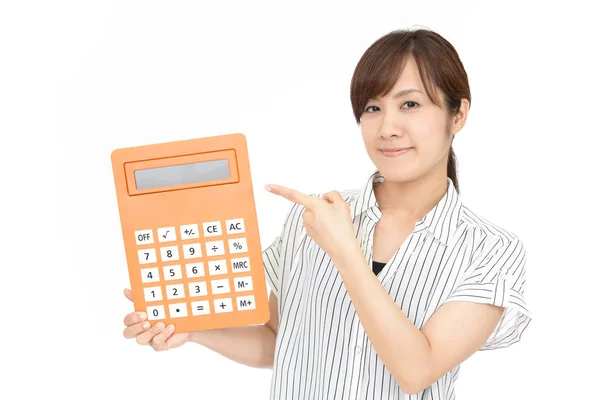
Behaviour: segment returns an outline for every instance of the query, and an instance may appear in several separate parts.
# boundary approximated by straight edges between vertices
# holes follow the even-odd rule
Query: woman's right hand
[[[170,325],[165,329],[164,322],[159,322],[151,327],[150,321],[146,321],[147,315],[144,313],[133,312],[126,315],[124,319],[125,328],[123,332],[124,337],[128,339],[135,338],[138,344],[143,345],[150,345],[156,351],[163,351],[178,347],[189,341],[191,336],[191,332],[175,333],[173,335],[174,326]],[[124,296],[132,302],[131,289],[124,289]]]

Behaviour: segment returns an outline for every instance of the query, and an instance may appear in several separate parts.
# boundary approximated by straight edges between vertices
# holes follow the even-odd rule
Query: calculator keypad
[[[243,217],[222,221],[209,221],[199,224],[193,223],[176,226],[157,227],[153,229],[142,229],[134,231],[138,250],[138,259],[143,287],[147,313],[149,320],[195,316],[251,310],[256,308],[254,300],[252,276],[246,274],[251,270],[249,257],[243,255],[248,252],[246,237],[225,237],[246,232]],[[202,298],[210,295],[220,295],[212,300]],[[206,257],[223,256],[217,259],[206,259]],[[178,282],[186,277],[188,283]]]

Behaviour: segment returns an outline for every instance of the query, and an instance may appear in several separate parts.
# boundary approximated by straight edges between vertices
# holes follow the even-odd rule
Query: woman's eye
[[[405,105],[410,103],[415,104],[417,104],[417,105],[419,104],[414,101],[408,101],[403,104]],[[409,107],[409,109],[416,108],[414,107]]]
[[[414,101],[408,101],[404,103],[403,106],[410,103],[411,104],[418,105],[418,103]],[[368,110],[373,107],[378,108],[377,106],[369,106],[364,109],[364,112],[370,113],[369,112]],[[412,109],[417,107],[415,106],[411,106],[413,107],[408,107],[408,109]]]

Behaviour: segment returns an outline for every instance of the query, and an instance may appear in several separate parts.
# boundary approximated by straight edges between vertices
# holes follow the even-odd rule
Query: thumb
[[[125,287],[124,292],[125,297],[131,301],[133,301],[132,297],[132,293],[130,289],[126,288]]]
[[[343,201],[343,199],[339,192],[334,190],[334,191],[329,192],[324,194],[323,196],[328,202],[333,203],[337,203],[341,201]]]

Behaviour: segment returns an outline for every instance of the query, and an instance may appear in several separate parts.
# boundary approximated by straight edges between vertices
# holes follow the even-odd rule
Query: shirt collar
[[[422,218],[415,225],[416,231],[428,229],[435,238],[446,245],[459,225],[462,208],[462,202],[451,178],[447,177],[448,188],[445,194],[435,206]],[[375,223],[381,216],[381,212],[374,193],[373,186],[383,182],[384,178],[378,170],[372,173],[367,181],[355,196],[348,201],[353,218],[365,212],[370,216],[375,218]]]

